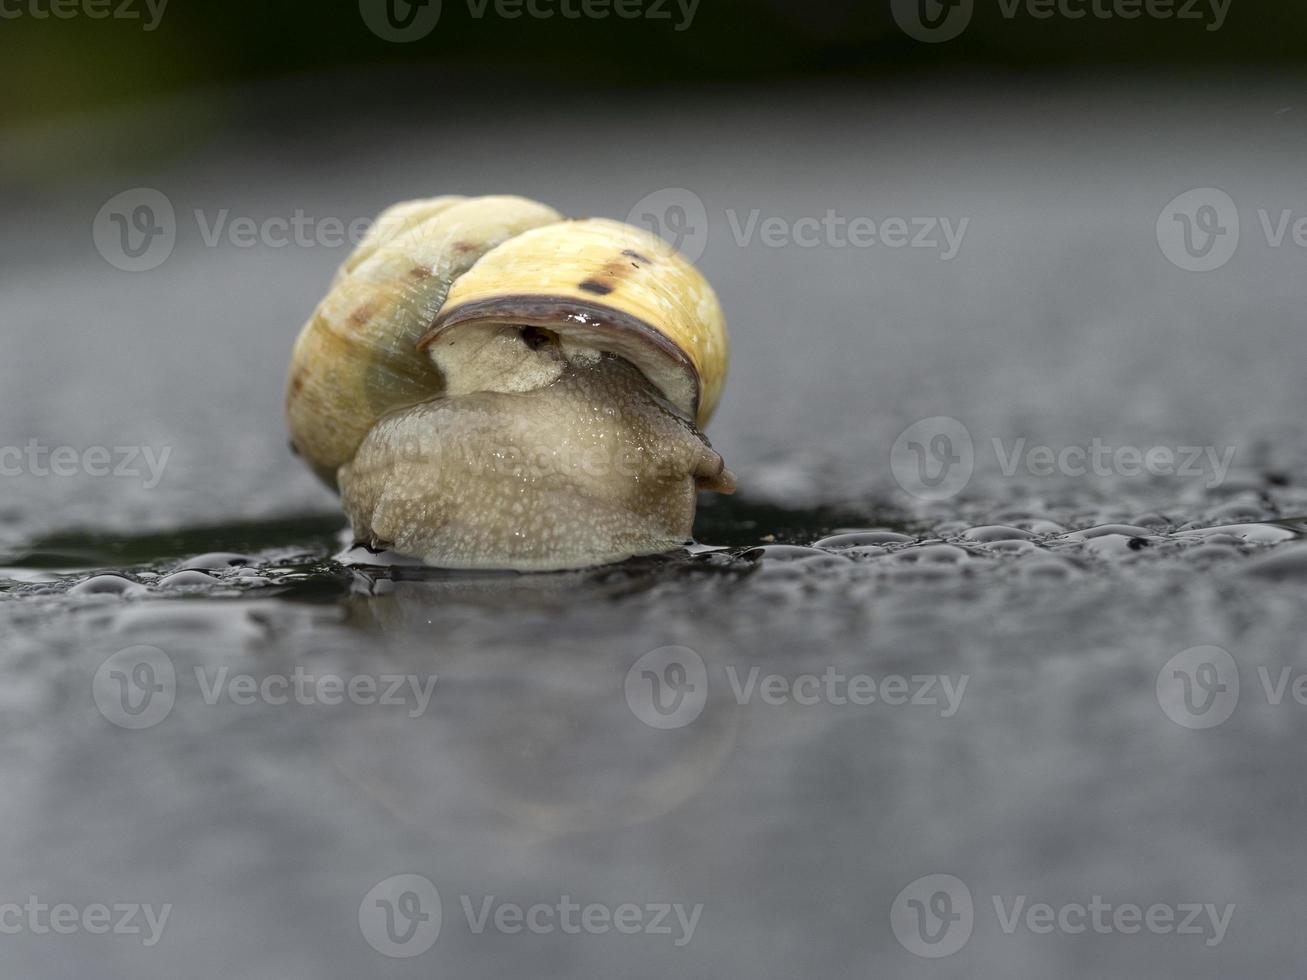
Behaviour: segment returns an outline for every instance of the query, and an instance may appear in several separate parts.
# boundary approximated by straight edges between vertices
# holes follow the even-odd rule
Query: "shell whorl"
[[[337,468],[349,461],[372,426],[388,412],[429,400],[441,392],[444,379],[416,345],[443,304],[451,284],[489,250],[528,229],[562,220],[554,209],[520,197],[496,196],[470,199],[445,197],[399,204],[385,211],[341,268],[332,287],[297,338],[291,361],[286,408],[294,447],[319,476],[334,487]]]

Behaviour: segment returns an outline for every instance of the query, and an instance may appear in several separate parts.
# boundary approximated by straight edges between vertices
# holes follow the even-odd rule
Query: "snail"
[[[346,261],[294,344],[285,403],[293,450],[339,496],[357,542],[445,568],[541,571],[583,567],[675,550],[690,541],[698,491],[734,492],[734,478],[702,433],[720,398],[728,357],[726,327],[716,295],[702,275],[665,241],[644,230],[603,218],[569,220],[545,205],[516,196],[440,197],[397,204],[382,213]]]

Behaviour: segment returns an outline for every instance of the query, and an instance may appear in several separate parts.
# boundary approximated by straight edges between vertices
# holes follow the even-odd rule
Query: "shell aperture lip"
[[[677,415],[693,420],[699,417],[701,384],[696,364],[669,338],[647,322],[623,310],[596,302],[546,295],[506,295],[442,309],[427,332],[417,341],[417,350],[426,350],[456,329],[493,329],[505,324],[538,328],[625,359],[637,367],[664,396]]]

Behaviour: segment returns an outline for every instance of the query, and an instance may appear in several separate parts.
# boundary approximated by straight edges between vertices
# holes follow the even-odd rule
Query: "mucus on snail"
[[[357,541],[442,567],[539,571],[589,566],[677,549],[691,538],[697,491],[733,492],[735,479],[701,433],[722,394],[728,355],[726,328],[718,300],[704,277],[662,238],[608,219],[567,220],[546,205],[513,196],[444,197],[401,203],[385,211],[344,264],[294,345],[285,404],[294,450],[318,476],[339,493]]]

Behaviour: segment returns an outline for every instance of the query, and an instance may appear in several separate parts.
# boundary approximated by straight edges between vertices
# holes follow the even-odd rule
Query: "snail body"
[[[587,566],[672,550],[690,540],[697,490],[733,491],[733,478],[701,433],[720,398],[728,354],[724,319],[712,288],[686,260],[653,234],[607,219],[566,220],[546,206],[517,197],[441,198],[400,204],[384,212],[341,270],[296,342],[289,375],[287,410],[293,444],[304,461],[340,495],[358,541],[443,567],[534,571]]]

